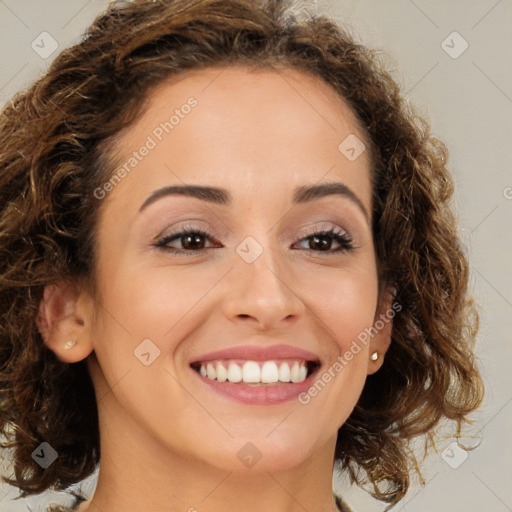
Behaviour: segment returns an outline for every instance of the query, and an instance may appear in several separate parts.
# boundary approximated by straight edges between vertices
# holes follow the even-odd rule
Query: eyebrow
[[[200,199],[215,204],[225,206],[231,206],[233,202],[231,194],[225,189],[216,187],[193,185],[174,185],[162,188],[155,191],[145,200],[139,210],[141,212],[154,202],[166,196],[179,195]],[[357,195],[347,186],[340,182],[330,182],[319,185],[303,186],[295,188],[292,201],[293,205],[307,203],[331,195],[339,195],[348,199],[359,207],[369,224],[369,215],[367,209]]]

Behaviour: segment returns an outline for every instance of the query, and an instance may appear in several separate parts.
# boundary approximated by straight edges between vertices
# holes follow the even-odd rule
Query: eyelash
[[[183,230],[167,235],[156,241],[154,246],[166,252],[180,255],[191,256],[195,256],[205,252],[211,248],[192,250],[177,249],[168,247],[167,244],[175,240],[178,240],[184,236],[197,234],[209,239],[212,239],[211,235],[206,231],[200,228],[195,228],[186,226]],[[323,251],[312,249],[305,249],[305,251],[311,254],[325,253],[329,255],[337,253],[349,253],[353,251],[355,247],[351,238],[345,231],[332,227],[325,230],[318,230],[308,234],[304,237],[294,242],[294,244],[320,235],[324,236],[326,235],[330,236],[341,245],[338,249]]]

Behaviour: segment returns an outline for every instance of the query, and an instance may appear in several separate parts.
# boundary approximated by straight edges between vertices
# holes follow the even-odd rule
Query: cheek
[[[329,352],[329,360],[321,370],[309,389],[299,397],[299,402],[309,409],[320,424],[333,425],[339,428],[347,419],[353,410],[362,392],[367,377],[369,348],[367,344],[360,342],[362,333],[373,324],[378,290],[376,276],[371,272],[356,272],[345,270],[337,274],[336,278],[317,279],[318,286],[308,292],[308,308],[312,310],[318,319],[317,323],[322,329],[322,336],[332,342]]]
[[[117,284],[114,300],[117,304],[116,309],[124,321],[133,338],[143,338],[152,336],[162,344],[162,349],[166,346],[200,313],[207,302],[204,298],[215,286],[219,279],[220,272],[197,267],[153,268],[137,271],[135,265],[130,272],[131,278],[123,280]]]
[[[187,313],[191,311],[205,293],[198,282],[188,286],[182,272],[177,271],[173,280],[163,279],[164,270],[140,271],[134,265],[129,268],[122,263],[98,276],[102,294],[93,331],[94,348],[102,376],[113,393],[106,388],[99,393],[108,396],[110,406],[115,410],[114,399],[140,421],[144,422],[161,414],[162,399],[171,396],[175,397],[173,404],[179,411],[185,411],[190,405],[186,400],[180,401],[183,395],[178,384],[164,371],[183,334],[183,325],[186,325]],[[185,289],[195,291],[191,293],[184,292]]]
[[[351,343],[366,328],[373,324],[376,309],[378,289],[376,276],[370,271],[355,271],[346,269],[323,276],[318,275],[314,281],[317,286],[310,286],[304,296],[307,300],[307,305],[321,320],[320,325],[325,326],[327,337],[333,339],[341,351],[347,350]]]
[[[216,304],[212,304],[210,299],[216,294],[212,292],[219,283],[219,279],[225,272],[214,266],[205,264],[170,268],[161,266],[139,269],[135,263],[112,267],[101,275],[102,303],[102,319],[98,339],[108,339],[110,346],[122,344],[123,349],[130,348],[130,353],[146,338],[152,339],[162,351],[171,352],[178,340],[183,338],[198,322],[206,319],[216,307],[222,309],[222,297],[216,296]],[[366,328],[372,325],[377,301],[377,282],[374,264],[371,258],[362,258],[355,265],[339,268],[319,265],[293,269],[288,277],[294,284],[292,290],[306,306],[304,315],[311,318],[299,319],[306,324],[313,325],[320,338],[333,341],[338,345],[340,353],[348,349],[352,341]]]
[[[141,346],[147,347],[158,356],[153,367],[160,366],[164,360],[172,357],[181,340],[192,330],[200,325],[203,318],[203,309],[207,302],[203,300],[219,280],[217,272],[197,268],[154,268],[138,269],[135,263],[125,264],[121,261],[115,268],[111,267],[108,272],[103,272],[98,278],[102,291],[101,301],[93,335],[96,353],[109,384],[120,378],[129,370],[140,370],[140,362],[135,358]],[[148,338],[155,346],[148,344]]]
[[[112,313],[111,318],[132,334],[132,338],[153,336],[161,338],[174,326],[179,319],[198,304],[202,297],[215,283],[218,279],[217,274],[202,269],[182,266],[173,268],[159,267],[142,268],[136,261],[121,261],[115,268],[111,268],[100,275],[102,294],[101,301],[106,310]]]

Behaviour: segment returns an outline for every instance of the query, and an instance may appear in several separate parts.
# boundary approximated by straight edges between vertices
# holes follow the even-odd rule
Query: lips
[[[189,365],[201,383],[217,393],[231,400],[250,405],[276,405],[295,400],[299,394],[305,392],[311,384],[312,380],[319,370],[321,363],[320,359],[314,353],[288,345],[263,346],[259,345],[246,345],[207,353],[195,358]],[[245,372],[244,366],[241,377],[233,379],[233,371],[237,365],[245,365],[251,366],[251,371],[258,373],[261,368],[261,381],[249,372]],[[278,379],[263,376],[265,366],[271,366],[279,362],[280,368]],[[283,376],[282,366],[288,367],[292,361],[294,366],[304,368],[297,372],[298,367],[293,369],[290,376]],[[225,368],[218,374],[220,366]]]
[[[300,366],[306,365],[300,372],[292,371],[291,374],[295,373],[295,378],[290,374],[290,381],[281,375],[282,367],[278,376],[278,380],[263,378],[263,367],[269,364],[273,365],[278,359],[275,352],[268,354],[272,347],[261,350],[250,347],[240,347],[235,350],[224,350],[202,355],[200,360],[190,363],[190,367],[198,383],[218,395],[241,404],[256,406],[274,406],[297,400],[301,393],[305,393],[311,385],[320,370],[320,360],[313,354],[281,345],[278,352],[281,355],[293,354],[293,357],[286,360],[295,359],[294,365],[298,365],[298,360],[307,361]],[[240,362],[245,359],[245,364],[251,365],[253,372],[262,364],[262,376],[261,381],[265,380],[274,382],[257,382],[249,371],[247,376],[244,368],[242,372],[241,380],[239,374],[234,383],[229,380],[234,376],[229,374],[237,365],[230,363],[228,373],[222,376],[219,372],[219,362],[214,366],[213,362],[220,359]],[[243,360],[226,357],[226,355],[238,356],[243,355]],[[213,361],[207,364],[207,372],[203,364],[198,361]],[[304,376],[304,371],[307,367],[307,372]],[[246,376],[250,377],[248,383]],[[282,365],[288,366],[287,362]]]
[[[261,361],[265,361],[279,359],[287,359],[302,360],[312,362],[320,363],[319,357],[311,352],[288,345],[281,344],[271,346],[251,345],[239,346],[227,349],[220,350],[207,353],[195,358],[189,363],[191,364],[224,359]]]

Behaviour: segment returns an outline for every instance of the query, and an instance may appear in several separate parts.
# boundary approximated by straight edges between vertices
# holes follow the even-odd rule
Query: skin
[[[113,156],[123,163],[143,144],[154,129],[192,96],[199,103],[103,200],[97,235],[96,297],[92,297],[83,283],[60,282],[46,289],[38,323],[46,344],[64,361],[72,363],[86,358],[98,399],[101,440],[101,468],[95,496],[80,510],[110,512],[115,510],[224,512],[226,504],[242,504],[245,512],[315,512],[336,510],[332,493],[332,474],[337,431],[351,413],[361,393],[367,376],[379,369],[390,341],[391,321],[305,406],[295,401],[269,406],[250,406],[227,399],[200,383],[187,363],[208,352],[248,344],[289,344],[318,354],[325,372],[390,305],[389,288],[383,288],[383,307],[378,308],[378,285],[371,221],[352,200],[337,194],[292,206],[294,187],[337,181],[352,189],[371,217],[370,161],[366,152],[351,162],[337,148],[350,133],[366,139],[351,109],[326,84],[296,70],[256,71],[234,66],[222,71],[211,69],[191,73],[157,86],[142,117],[115,141]],[[207,251],[197,256],[175,255],[154,247],[155,238],[178,230],[185,224],[206,229],[213,239],[201,239]],[[231,207],[183,196],[165,196],[139,212],[142,203],[158,188],[185,183],[226,188],[234,198]],[[332,227],[344,230],[354,240],[353,252],[331,252],[340,246],[332,237],[330,252],[316,251],[309,233]],[[160,356],[147,367],[132,352],[147,337],[160,349]],[[253,263],[244,262],[235,249],[249,235],[264,249]],[[250,468],[241,463],[236,454],[249,441],[261,452],[261,459]],[[183,238],[172,241],[172,247],[184,249]],[[70,338],[78,341],[70,350],[63,347]],[[369,359],[374,350],[381,355],[376,362]]]

